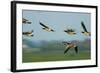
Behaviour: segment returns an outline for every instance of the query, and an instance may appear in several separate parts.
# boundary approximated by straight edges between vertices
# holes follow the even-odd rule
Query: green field
[[[71,60],[69,61],[74,60],[83,60],[90,59],[91,57],[91,49],[90,40],[80,41],[80,42],[78,41],[78,52],[76,55],[75,50],[76,49],[70,49],[65,55],[64,52],[66,48],[65,47],[61,42],[62,41],[48,41],[50,42],[46,41],[45,42],[43,41],[38,43],[31,41],[27,40],[23,40],[22,56],[22,58],[23,63],[37,62],[41,62],[54,61],[66,61]],[[77,41],[73,41],[76,42],[77,42]]]
[[[83,60],[90,59],[90,53],[88,52],[81,52],[77,54],[73,53],[68,53],[64,55],[63,53],[33,53],[23,52],[23,63],[27,63],[30,62],[28,63],[33,62],[41,62],[54,61],[62,61],[67,60],[65,61],[70,60]]]

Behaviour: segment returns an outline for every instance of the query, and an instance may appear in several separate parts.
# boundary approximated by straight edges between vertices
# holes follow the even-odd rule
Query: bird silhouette
[[[71,29],[68,29],[63,31],[70,35],[75,35],[76,34],[75,30]]]
[[[33,34],[33,30],[30,32],[23,32],[22,34],[27,36],[31,36],[32,38]]]
[[[64,54],[68,52],[69,49],[74,49],[77,54],[78,52],[78,46],[72,43],[67,42],[63,42],[64,46],[65,44],[66,51],[65,49]]]
[[[88,32],[85,26],[83,20],[81,23],[81,27],[82,26],[84,31],[82,31],[83,34],[87,36],[90,36],[91,35],[90,32]]]
[[[44,27],[42,29],[49,32],[54,32],[54,30],[45,25],[41,22],[40,21],[40,25]]]
[[[25,24],[30,24],[33,23],[28,20],[24,18],[22,18],[22,23]]]

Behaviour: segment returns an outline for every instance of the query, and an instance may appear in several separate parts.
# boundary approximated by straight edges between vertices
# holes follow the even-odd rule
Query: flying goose
[[[71,29],[68,29],[63,31],[70,35],[75,35],[76,34],[75,30]]]
[[[28,36],[33,36],[33,30],[30,32],[24,32],[21,34]]]
[[[72,43],[67,42],[63,42],[64,46],[65,44],[66,51],[65,49],[64,54],[68,52],[69,49],[74,49],[77,54],[78,52],[78,46]]]
[[[41,22],[40,21],[40,25],[44,27],[42,29],[49,32],[54,32],[54,30],[45,25]]]
[[[84,24],[84,22],[81,22],[81,24],[83,28],[84,31],[80,32],[87,36],[90,36],[91,35],[90,32],[88,32]]]
[[[24,18],[22,18],[22,23],[26,24],[30,24],[32,23],[28,20]]]

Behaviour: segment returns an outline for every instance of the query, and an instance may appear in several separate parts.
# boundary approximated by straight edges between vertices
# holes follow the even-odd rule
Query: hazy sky
[[[31,21],[33,23],[29,25],[27,24],[24,25],[23,23],[23,31],[29,31],[34,30],[34,36],[32,37],[23,36],[23,38],[25,38],[30,39],[35,41],[44,40],[50,41],[51,40],[60,40],[64,41],[77,40],[83,40],[87,38],[90,38],[86,36],[81,33],[81,32],[83,29],[81,25],[81,21],[83,21],[84,22],[86,27],[88,31],[90,31],[90,27],[91,23],[90,22],[91,14],[87,13],[83,13],[71,12],[56,12],[52,11],[54,12],[48,11],[36,11],[32,10],[34,11],[29,10],[31,11],[27,10],[23,10],[23,18],[25,18]],[[42,29],[42,27],[39,23],[39,21],[43,23],[51,28],[55,30],[55,32],[48,32]],[[78,35],[73,35],[73,36],[66,34],[68,33],[62,32],[66,29],[69,28],[75,29],[75,30],[77,34]]]

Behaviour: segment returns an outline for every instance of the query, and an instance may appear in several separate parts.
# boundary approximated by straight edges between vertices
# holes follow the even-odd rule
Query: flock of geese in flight
[[[65,45],[66,51],[65,49],[64,54],[67,53],[69,49],[74,49],[77,54],[78,52],[78,46],[76,44],[68,42],[61,42]],[[41,22],[38,23],[43,27],[42,29],[48,32],[55,32],[55,30],[49,27]],[[80,32],[86,36],[90,36],[91,34],[90,33],[86,28],[83,21],[82,20],[81,25],[84,31]],[[74,31],[76,30],[71,29],[67,29],[65,30],[64,31],[64,32],[70,35],[75,35],[78,34]],[[33,33],[34,31],[33,30],[29,32],[22,32],[23,35],[30,36],[34,36]],[[24,24],[31,24],[32,22],[24,18],[22,20],[23,25]]]

